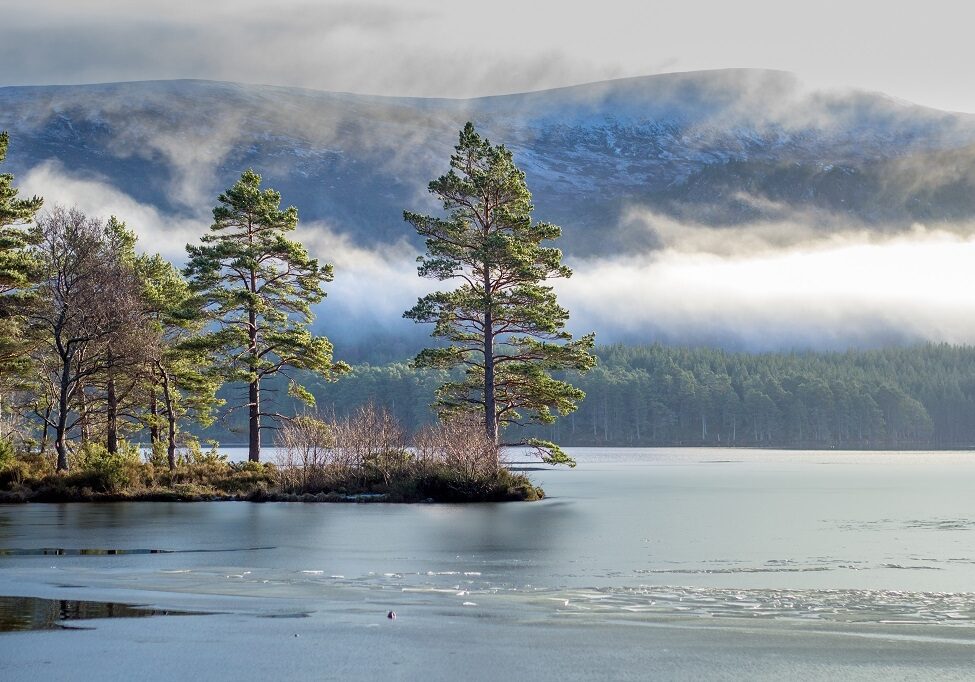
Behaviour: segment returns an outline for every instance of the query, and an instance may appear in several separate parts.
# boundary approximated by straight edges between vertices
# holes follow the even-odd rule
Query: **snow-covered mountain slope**
[[[822,230],[845,222],[888,230],[906,228],[916,221],[939,222],[975,218],[975,117],[931,110],[867,92],[805,93],[787,73],[733,70],[650,76],[533,93],[464,100],[384,98],[276,87],[200,81],[133,82],[98,85],[0,88],[0,127],[12,134],[6,169],[21,175],[40,164],[55,163],[63,174],[99,180],[172,217],[204,215],[244,168],[253,167],[298,208],[303,219],[323,220],[367,246],[411,237],[401,218],[402,209],[437,210],[424,191],[428,181],[443,172],[458,129],[470,119],[493,141],[511,146],[534,194],[538,217],[563,225],[567,253],[592,254],[651,248],[658,242],[651,225],[628,218],[636,210],[685,222],[716,226],[780,219],[796,212],[825,216]]]

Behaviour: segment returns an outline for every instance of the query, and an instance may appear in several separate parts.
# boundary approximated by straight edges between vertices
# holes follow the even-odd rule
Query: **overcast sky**
[[[713,68],[754,67],[790,70],[813,87],[862,87],[938,108],[975,112],[975,42],[971,37],[975,8],[957,0],[902,1],[680,0],[603,0],[587,3],[552,0],[408,0],[340,3],[305,0],[130,0],[0,0],[4,19],[0,31],[0,85],[100,82],[147,79],[198,78],[284,85],[377,94],[461,97],[539,89],[616,77]]]

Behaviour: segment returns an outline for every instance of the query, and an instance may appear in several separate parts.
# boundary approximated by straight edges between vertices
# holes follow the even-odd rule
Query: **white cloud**
[[[154,207],[141,203],[110,185],[96,180],[73,177],[58,163],[47,162],[33,168],[17,180],[24,195],[38,195],[44,197],[47,205],[58,204],[77,208],[90,216],[105,219],[112,215],[124,221],[139,236],[139,249],[148,252],[159,253],[173,261],[181,261],[185,256],[185,244],[197,241],[209,225],[209,217],[204,215],[187,218],[182,218],[165,215]]]
[[[301,223],[297,236],[313,256],[324,262],[334,264],[335,280],[327,287],[328,297],[321,310],[322,319],[334,318],[338,308],[347,319],[354,318],[360,326],[368,322],[383,329],[406,325],[401,320],[403,311],[412,306],[418,297],[434,289],[433,282],[419,278],[416,271],[416,250],[404,241],[377,249],[366,249],[355,245],[348,236],[335,233],[326,223]],[[379,329],[361,329],[365,335]]]
[[[573,312],[575,328],[601,330],[605,341],[621,338],[726,344],[756,350],[790,348],[843,348],[903,339],[975,344],[975,268],[975,237],[917,228],[914,232],[889,238],[862,240],[857,236],[836,236],[814,243],[750,255],[666,249],[655,253],[618,259],[583,260],[574,262],[575,276],[557,285],[563,303]]]

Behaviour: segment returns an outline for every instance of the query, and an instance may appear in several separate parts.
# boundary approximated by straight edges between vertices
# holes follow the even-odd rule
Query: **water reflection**
[[[271,546],[264,547],[224,548],[179,550],[130,548],[122,549],[88,548],[54,548],[50,547],[36,548],[0,548],[0,556],[115,556],[161,554],[235,552],[269,550],[275,549]]]
[[[119,603],[78,600],[47,599],[31,597],[0,596],[0,632],[35,630],[70,629],[64,621],[81,621],[106,618],[140,618],[154,616],[205,615],[197,612],[155,609]]]
[[[171,553],[171,550],[151,549],[109,549],[85,548],[0,548],[0,556],[99,556],[122,555],[155,554]]]

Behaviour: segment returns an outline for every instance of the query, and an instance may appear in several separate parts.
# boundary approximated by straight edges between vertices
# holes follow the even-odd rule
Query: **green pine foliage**
[[[566,381],[553,377],[553,371],[571,369],[584,373],[594,365],[592,333],[574,341],[565,328],[569,313],[558,304],[549,280],[571,276],[571,270],[561,263],[561,250],[542,245],[560,237],[559,226],[533,220],[531,197],[522,171],[517,168],[507,147],[490,145],[468,122],[451,157],[449,172],[429,184],[429,191],[443,203],[444,218],[405,211],[404,217],[426,241],[427,254],[419,258],[418,272],[422,277],[459,283],[455,289],[433,293],[421,298],[404,316],[417,322],[433,324],[432,336],[444,339],[448,344],[423,350],[414,360],[415,367],[442,369],[464,367],[464,374],[443,384],[437,394],[437,409],[445,417],[473,411],[482,416],[488,440],[499,444],[499,432],[509,425],[530,423],[547,424],[575,410],[584,393]],[[548,462],[572,463],[552,441],[536,439],[530,442]]]
[[[293,374],[293,370],[309,370],[327,378],[343,373],[347,366],[332,360],[332,345],[326,337],[313,335],[309,328],[313,318],[311,307],[325,298],[324,284],[332,280],[332,267],[310,257],[304,246],[286,236],[297,228],[298,213],[295,207],[280,209],[281,195],[273,189],[261,189],[261,176],[248,169],[234,186],[219,196],[219,203],[213,210],[214,223],[199,245],[187,245],[189,260],[184,272],[194,294],[198,296],[211,326],[193,342],[192,347],[213,357],[225,381],[248,384],[248,394],[242,406],[248,410],[250,460],[259,461],[261,442],[262,418],[277,419],[279,415],[268,410],[261,394],[261,381],[279,373],[290,377],[290,394],[309,403],[314,399]]]
[[[152,336],[158,340],[146,357],[146,374],[148,395],[145,401],[152,445],[164,443],[168,467],[172,470],[176,467],[178,442],[181,434],[180,424],[188,417],[205,428],[213,423],[216,409],[224,404],[216,395],[222,383],[220,375],[211,366],[206,350],[196,343],[197,336],[203,331],[206,321],[199,299],[194,296],[180,270],[159,255],[142,255],[137,258],[136,267],[142,285],[144,305],[152,326]]]
[[[18,198],[18,190],[14,187],[12,174],[0,174],[0,381],[7,383],[26,371],[25,356],[27,349],[22,332],[24,307],[29,304],[29,287],[36,269],[36,262],[31,256],[29,248],[34,238],[29,226],[44,201],[36,196],[26,199]],[[0,164],[5,160],[9,142],[7,132],[0,132]]]
[[[18,191],[13,185],[13,175],[0,173],[0,294],[6,295],[13,291],[25,288],[30,281],[31,261],[27,255],[27,247],[32,241],[29,225],[44,201],[38,196],[27,199],[18,199]],[[0,164],[5,160],[10,138],[6,132],[0,132]]]

